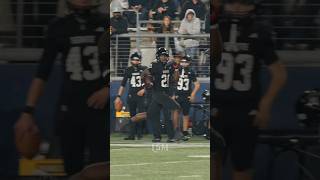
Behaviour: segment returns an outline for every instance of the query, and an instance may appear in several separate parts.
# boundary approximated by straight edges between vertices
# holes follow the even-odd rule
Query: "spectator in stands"
[[[110,4],[110,9],[114,9],[118,8],[122,11],[124,11],[128,9],[129,8],[129,4],[128,0],[112,0]]]
[[[192,9],[188,9],[185,14],[185,16],[183,20],[182,20],[178,31],[180,35],[181,34],[186,35],[191,35],[200,34],[200,20],[201,19],[197,18],[195,11]],[[194,62],[196,59],[197,49],[199,46],[199,41],[194,38],[190,37],[191,38],[184,38],[184,40],[180,41],[180,45],[185,48],[185,53],[190,56]],[[192,63],[195,64],[197,63]]]
[[[175,18],[175,14],[176,10],[175,3],[174,4],[173,0],[159,0],[158,2],[157,0],[151,8],[149,12],[149,18],[152,19],[157,20],[161,20],[165,17],[163,16],[168,16],[172,19]]]
[[[127,18],[129,23],[132,27],[136,27],[137,15],[137,11],[139,14],[139,20],[146,20],[148,19],[148,15],[147,4],[146,0],[128,0],[129,6],[129,10],[132,10],[130,11],[124,12],[124,14]]]
[[[116,49],[117,47],[117,59],[115,59],[115,62],[117,66],[117,71],[122,70],[128,65],[128,62],[130,50],[130,38],[126,37],[119,37],[117,42],[117,38],[114,36],[117,35],[128,33],[128,22],[126,18],[122,16],[120,8],[116,8],[112,10],[113,16],[110,20],[111,36],[112,45],[118,43]]]
[[[166,34],[164,33],[172,34],[174,33],[172,24],[171,23],[171,18],[169,16],[165,16],[161,25],[157,30],[158,33],[161,33]],[[158,37],[156,43],[157,41],[157,49],[159,49],[161,47],[166,47],[166,38],[162,37]],[[174,53],[175,55],[175,48],[174,39],[173,37],[169,37],[168,40],[169,40],[168,44],[170,47],[173,55]]]
[[[183,4],[182,9],[180,15],[180,17],[181,21],[184,17],[184,15],[187,9],[192,9],[194,10],[196,14],[199,19],[204,20],[206,15],[207,11],[205,4],[200,0],[188,0]]]

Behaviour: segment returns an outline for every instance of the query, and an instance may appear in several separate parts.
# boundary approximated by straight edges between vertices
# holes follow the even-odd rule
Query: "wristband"
[[[23,110],[24,113],[27,113],[32,115],[34,112],[35,108],[31,106],[27,106],[29,105],[25,106],[25,108]]]

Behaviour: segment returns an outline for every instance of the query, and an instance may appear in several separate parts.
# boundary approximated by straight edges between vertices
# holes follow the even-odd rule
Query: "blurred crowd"
[[[261,15],[262,19],[269,21],[273,25],[275,33],[276,33],[278,49],[287,50],[312,50],[320,48],[320,0],[264,0],[261,5],[259,15]]]
[[[115,68],[119,71],[127,66],[130,49],[130,37],[119,37],[116,43],[115,35],[126,34],[130,32],[140,31],[148,33],[165,34],[174,35],[172,34],[189,35],[184,38],[175,38],[169,35],[167,39],[163,36],[157,37],[153,39],[155,45],[154,49],[161,47],[165,47],[169,49],[172,55],[181,54],[187,54],[191,56],[194,62],[193,65],[198,67],[201,66],[209,66],[203,63],[199,64],[199,53],[209,47],[209,41],[201,43],[199,38],[193,36],[205,33],[210,33],[210,0],[157,0],[153,1],[139,0],[112,0],[110,4],[111,17],[110,22],[110,28],[112,44],[117,44],[117,52],[113,53],[117,62],[117,67]]]

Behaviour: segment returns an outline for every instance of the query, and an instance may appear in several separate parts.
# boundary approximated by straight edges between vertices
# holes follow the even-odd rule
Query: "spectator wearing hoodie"
[[[207,10],[205,4],[200,0],[188,0],[182,5],[182,9],[180,15],[180,19],[183,19],[184,17],[185,12],[189,9],[193,9],[195,12],[195,13],[199,19],[204,20],[206,16],[207,12]]]
[[[193,35],[200,34],[200,20],[201,19],[197,18],[195,11],[192,9],[191,9],[186,10],[186,11],[184,19],[182,20],[178,31],[179,34],[188,35]],[[181,42],[180,40],[180,45],[185,48],[185,53],[192,57],[192,61],[196,62],[195,59],[196,59],[197,49],[199,46],[199,41],[194,38],[184,38]],[[193,63],[196,64],[198,63]]]

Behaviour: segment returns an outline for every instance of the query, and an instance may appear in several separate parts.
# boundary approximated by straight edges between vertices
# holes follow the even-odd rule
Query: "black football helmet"
[[[320,124],[320,91],[319,89],[315,89],[313,90],[309,90],[304,92],[298,99],[296,105],[296,115],[299,122],[299,125],[306,128],[312,128],[316,127],[317,128]]]
[[[182,57],[181,62],[186,62],[191,63],[192,59],[191,56],[187,55],[186,55]]]
[[[202,94],[201,95],[202,99],[206,102],[210,102],[210,91],[208,90],[204,90]]]
[[[192,60],[191,56],[187,55],[186,55],[182,57],[180,61],[180,65],[184,68],[188,68],[190,65]]]
[[[135,52],[130,55],[131,64],[134,66],[140,65],[142,58],[141,54],[139,52]],[[139,63],[138,64],[131,62],[134,61],[139,61]]]
[[[158,48],[158,49],[156,53],[156,57],[158,60],[161,55],[165,55],[165,56],[169,57],[169,53],[167,49],[163,47],[162,47]]]

